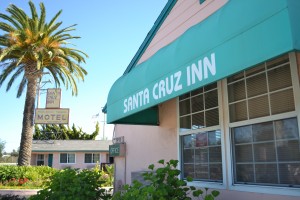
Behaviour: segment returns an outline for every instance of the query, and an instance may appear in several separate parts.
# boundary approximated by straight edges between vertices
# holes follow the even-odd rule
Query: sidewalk
[[[8,194],[21,196],[23,197],[27,197],[37,194],[37,191],[39,191],[39,189],[0,189],[0,195],[4,195]]]

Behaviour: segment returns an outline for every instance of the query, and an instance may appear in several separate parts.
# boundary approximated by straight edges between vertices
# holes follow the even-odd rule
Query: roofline
[[[165,6],[156,20],[154,24],[148,33],[143,42],[134,56],[129,64],[125,70],[123,74],[124,75],[128,73],[134,68],[141,57],[145,51],[148,47],[152,40],[164,21],[172,9],[175,4],[176,4],[177,0],[168,0],[167,4]],[[103,113],[107,113],[107,103],[106,103],[102,110]]]

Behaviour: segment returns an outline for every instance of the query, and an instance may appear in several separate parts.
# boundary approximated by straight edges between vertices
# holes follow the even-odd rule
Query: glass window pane
[[[248,118],[246,103],[246,101],[241,101],[243,102],[240,102],[229,105],[229,112],[230,118],[230,122],[236,122],[238,121],[247,120]]]
[[[196,129],[205,128],[204,119],[204,112],[199,112],[201,113],[193,114],[192,117],[192,129]]]
[[[194,157],[195,159],[194,153],[194,149],[184,149],[183,152],[183,162],[186,163],[194,163]]]
[[[228,95],[229,103],[245,99],[246,97],[245,86],[245,82],[246,81],[242,80],[240,81],[239,81],[235,83],[228,85]]]
[[[195,162],[198,163],[208,163],[208,149],[206,148],[197,148],[199,149],[195,149]]]
[[[179,102],[179,109],[180,107],[179,112],[180,116],[188,114],[190,114],[191,110],[190,112],[190,99],[186,99],[188,100],[184,100]]]
[[[192,111],[193,113],[198,111],[202,111],[204,109],[203,100],[203,95],[197,95],[199,96],[192,97],[191,102],[192,100]]]
[[[256,66],[255,66],[245,71],[246,75],[246,76],[250,76],[256,74],[265,70],[265,64],[261,64]]]
[[[179,95],[179,100],[182,100],[190,97],[190,93],[185,93],[187,94],[184,94],[180,96]]]
[[[214,83],[204,86],[204,91],[208,91],[214,89],[218,88],[217,87],[217,82],[214,82]]]
[[[236,145],[235,148],[235,158],[237,163],[242,162],[253,162],[252,145],[250,144],[248,145]]]
[[[237,164],[236,167],[236,183],[254,182],[254,174],[253,165],[251,164]]]
[[[276,164],[256,164],[255,167],[256,183],[269,183],[276,184],[278,183],[277,166]]]
[[[184,131],[192,129],[191,128],[191,116],[189,115],[190,116],[180,117],[180,131]]]
[[[278,158],[279,161],[300,161],[300,153],[299,144],[299,140],[287,140],[289,141],[285,141],[277,142],[277,146]]]
[[[269,89],[271,91],[273,91],[291,86],[292,86],[292,84],[291,73],[289,64],[285,65],[285,66],[268,71],[268,75]]]
[[[60,154],[60,163],[67,163],[67,154]]]
[[[200,133],[196,134],[196,147],[203,147],[208,145],[208,141],[207,134],[205,131],[204,133]]]
[[[275,144],[274,142],[269,142],[267,143],[262,143],[254,144],[254,153],[255,161],[258,162],[267,162],[276,161],[276,157]]]
[[[273,115],[276,114],[292,111],[296,110],[295,109],[294,96],[293,91],[292,89],[288,89],[286,90],[277,92],[270,94],[271,111]]]
[[[249,112],[249,118],[251,119],[265,116],[269,116],[270,115],[269,104],[268,97],[269,96],[265,95],[263,96],[262,96],[251,99],[248,100]]]
[[[250,78],[247,78],[246,80],[247,90],[247,94],[248,98],[251,97],[257,96],[258,95],[267,93],[267,87],[266,74],[264,73],[260,73],[262,74],[259,74]]]
[[[274,140],[274,135],[273,122],[266,122],[264,123],[256,124],[252,125],[253,137],[253,141],[265,141]]]
[[[85,163],[92,163],[92,154],[85,154]]]
[[[218,147],[209,147],[209,161],[212,162],[222,162],[222,159],[221,146],[216,146]]]
[[[275,121],[276,137],[278,139],[298,139],[299,137],[298,127],[297,120],[296,118],[292,118],[288,119]]]
[[[235,144],[244,143],[248,143],[253,141],[252,138],[252,129],[251,125],[247,126],[246,126],[234,128],[232,129],[234,136],[234,142]]]
[[[215,125],[219,125],[219,112],[218,108],[210,110],[209,110],[205,112],[206,127],[215,126]]]
[[[286,54],[284,55],[279,57],[275,59],[273,59],[269,61],[266,62],[268,70],[269,69],[270,69],[279,65],[289,62],[289,59],[288,54]]]
[[[194,164],[184,164],[183,167],[183,174],[184,178],[187,178],[188,176],[194,178],[195,173],[194,172]]]
[[[227,77],[227,82],[230,83],[238,80],[244,78],[244,72],[245,71],[241,72],[232,76],[231,75],[228,79]]]
[[[211,164],[210,167],[210,180],[222,181],[223,180],[222,173],[222,165],[220,164]]]
[[[38,154],[37,157],[38,160],[44,160],[44,154]]]
[[[75,154],[68,154],[68,163],[75,163]]]
[[[100,154],[93,154],[93,163],[101,162],[100,161]]]
[[[196,95],[204,93],[203,92],[203,87],[199,88],[195,90],[194,90],[191,92],[191,96],[195,96]]]
[[[297,186],[299,187],[300,185],[300,162],[298,163],[293,163],[283,164],[279,164],[279,170],[280,182],[281,184],[285,184]]]
[[[217,131],[212,131],[208,132],[209,142],[210,147],[212,145],[221,145],[221,131],[219,130],[215,130]]]
[[[208,92],[204,94],[205,98],[205,109],[214,108],[214,107],[218,107],[218,95],[217,90],[213,90],[213,91]]]
[[[183,136],[183,144],[184,148],[190,148],[195,147],[195,135],[185,135],[187,136]]]
[[[208,165],[206,164],[196,164],[195,167],[195,179],[209,179],[208,169]]]

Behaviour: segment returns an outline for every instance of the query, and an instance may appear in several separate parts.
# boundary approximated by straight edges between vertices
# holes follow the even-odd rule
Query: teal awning
[[[149,124],[157,124],[158,115],[156,106],[163,102],[200,87],[224,78],[247,68],[269,59],[287,52],[300,49],[300,25],[299,21],[300,17],[300,0],[278,0],[274,1],[260,0],[243,1],[237,0],[230,0],[225,5],[212,15],[200,23],[192,27],[176,40],[167,46],[161,49],[149,59],[133,68],[129,73],[124,75],[117,80],[112,87],[109,93],[107,103],[107,123]]]

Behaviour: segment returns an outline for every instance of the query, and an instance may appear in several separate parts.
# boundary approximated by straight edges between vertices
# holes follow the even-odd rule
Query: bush
[[[47,182],[46,187],[42,190],[38,191],[37,195],[32,196],[28,199],[33,200],[58,200],[56,199],[65,200],[96,200],[101,199],[106,200],[111,198],[111,195],[106,193],[106,189],[101,189],[101,186],[104,182],[100,180],[100,174],[94,170],[90,170],[84,169],[85,170],[71,169],[67,168],[56,173],[51,177],[49,182]]]
[[[59,170],[46,166],[0,166],[0,185],[5,187],[14,186],[26,186],[30,188],[41,188],[44,182],[48,180],[50,176],[51,176]]]
[[[102,185],[102,186],[107,187],[111,187],[113,186],[114,176],[114,167],[111,163],[111,165],[105,165],[105,169],[100,169],[100,166],[98,162],[95,167],[93,169],[95,172],[100,174],[100,181],[101,181],[105,182]]]
[[[192,199],[191,196],[201,198],[205,200],[212,200],[219,195],[219,191],[214,190],[210,193],[208,193],[208,188],[205,188],[205,194],[201,189],[197,189],[192,186],[187,186],[187,182],[178,178],[180,171],[176,168],[179,161],[175,160],[171,160],[165,164],[164,160],[160,160],[158,163],[162,164],[164,166],[155,170],[153,164],[148,167],[151,171],[143,174],[144,180],[149,184],[144,185],[138,181],[134,180],[133,185],[124,185],[124,191],[118,192],[114,195],[113,200],[133,200],[131,199],[140,200],[166,200],[170,199],[179,200],[188,200]],[[192,179],[188,177],[187,181],[192,181]]]

